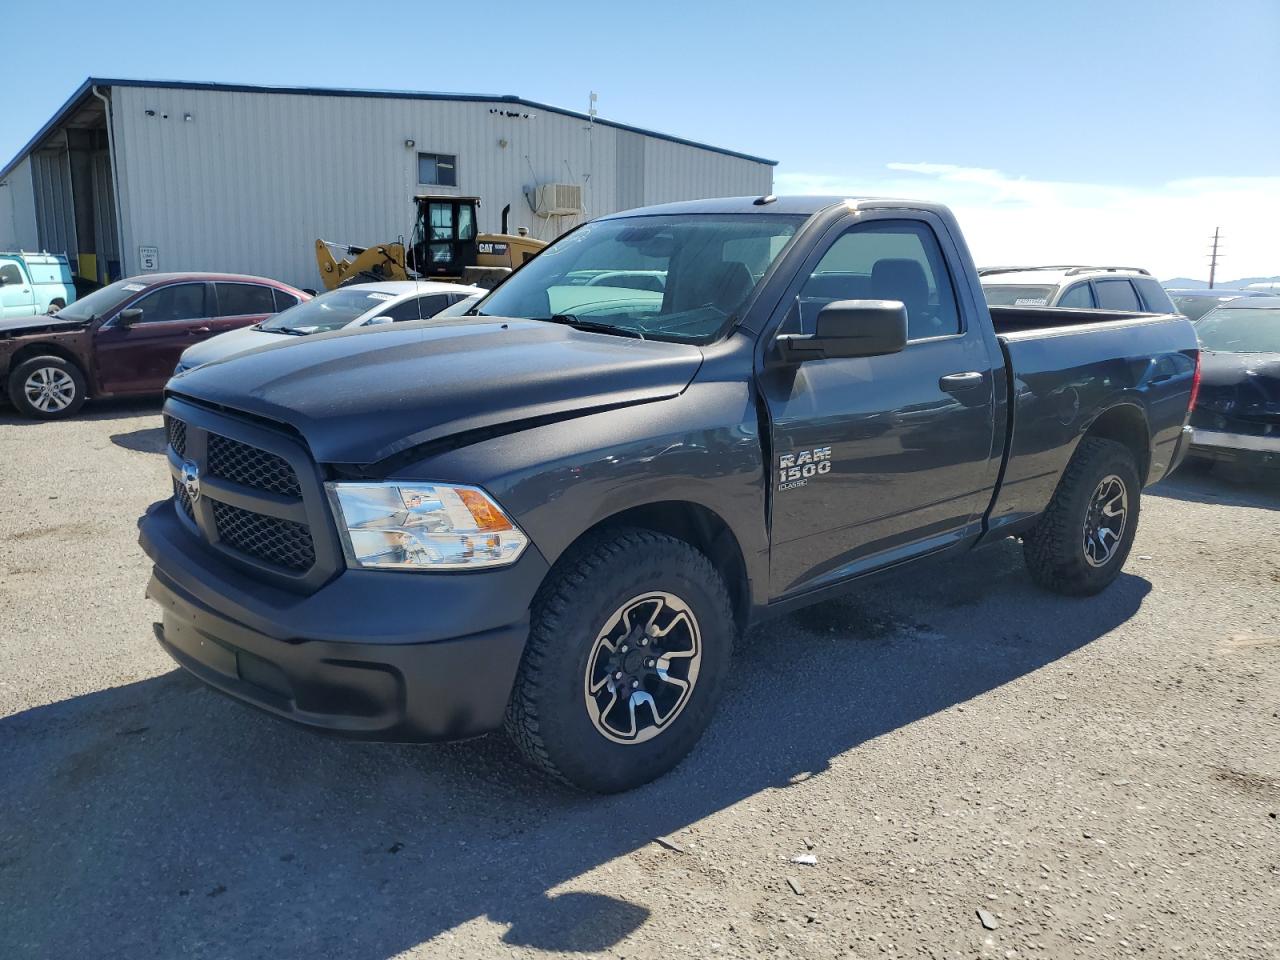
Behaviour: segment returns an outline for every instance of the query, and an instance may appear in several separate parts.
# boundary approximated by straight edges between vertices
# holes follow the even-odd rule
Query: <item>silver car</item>
[[[192,346],[182,353],[174,375],[204,364],[236,355],[268,344],[279,343],[287,336],[302,336],[341,329],[428,318],[462,301],[472,301],[489,291],[477,287],[433,281],[414,281],[410,280],[357,284],[330,291],[278,313],[256,325],[231,331]]]

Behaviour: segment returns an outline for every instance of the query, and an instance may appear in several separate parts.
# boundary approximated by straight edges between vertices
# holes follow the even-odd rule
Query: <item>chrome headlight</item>
[[[504,566],[515,562],[528,544],[528,539],[485,491],[473,486],[406,482],[368,483],[326,483],[349,562],[357,567],[411,570],[454,570]]]

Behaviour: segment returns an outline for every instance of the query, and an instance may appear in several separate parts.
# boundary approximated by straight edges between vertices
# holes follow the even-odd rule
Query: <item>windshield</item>
[[[395,299],[394,294],[364,290],[358,285],[328,292],[284,310],[260,325],[260,329],[275,332],[299,334],[310,334],[342,328],[363,314]]]
[[[983,291],[989,305],[1045,306],[1050,303],[1057,289],[1056,285],[1037,285],[983,284]]]
[[[1209,351],[1240,353],[1280,353],[1280,308],[1242,308],[1232,309],[1218,308],[1204,315],[1195,325],[1202,347]]]
[[[112,283],[93,292],[61,309],[58,314],[58,319],[86,322],[96,317],[103,317],[110,313],[122,302],[147,288],[148,284],[139,280],[127,279]]]
[[[1178,311],[1193,321],[1199,319],[1211,310],[1226,302],[1239,298],[1241,294],[1214,295],[1209,294],[1205,295],[1188,295],[1172,296],[1171,298]]]
[[[768,268],[804,222],[805,217],[781,215],[671,215],[623,218],[587,224],[550,245],[488,296],[476,312],[480,315],[550,320],[572,323],[630,336],[704,343],[715,339],[737,316]]]

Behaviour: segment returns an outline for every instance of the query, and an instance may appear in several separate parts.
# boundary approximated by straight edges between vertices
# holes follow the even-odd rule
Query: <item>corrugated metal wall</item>
[[[771,166],[645,136],[639,162],[627,147],[620,163],[617,144],[637,134],[504,102],[466,102],[150,88],[114,87],[112,92],[125,269],[136,272],[139,245],[157,247],[160,270],[221,270],[266,274],[304,287],[319,285],[312,249],[316,237],[362,245],[409,235],[413,219],[412,195],[417,191],[417,152],[437,152],[457,155],[458,188],[431,191],[481,196],[481,230],[498,231],[503,205],[511,204],[510,229],[527,226],[531,234],[549,240],[583,218],[544,219],[533,215],[523,191],[540,182],[582,183],[586,219],[646,202],[735,194],[768,193],[772,186]]]
[[[35,194],[32,176],[31,160],[27,157],[8,174],[0,191],[0,251],[39,250],[39,240],[36,216]]]

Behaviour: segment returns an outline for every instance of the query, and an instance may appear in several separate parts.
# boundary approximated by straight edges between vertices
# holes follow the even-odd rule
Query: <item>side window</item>
[[[960,318],[952,283],[938,242],[929,226],[917,221],[875,221],[852,228],[834,242],[798,293],[799,322],[802,332],[812,333],[817,314],[822,307],[836,300],[855,299],[901,300],[908,312],[908,339],[915,340],[960,333]]]
[[[445,294],[420,297],[418,301],[421,318],[431,318],[451,304],[454,296]]]
[[[1086,281],[1078,283],[1068,289],[1057,302],[1056,306],[1066,308],[1093,308],[1095,304],[1090,284]]]
[[[1097,291],[1099,306],[1104,309],[1127,311],[1141,311],[1141,305],[1130,281],[1126,279],[1105,279],[1094,281]]]
[[[196,319],[205,317],[205,283],[189,283],[163,287],[147,295],[132,305],[144,311],[138,323],[148,323]]]
[[[10,263],[5,263],[0,266],[0,280],[6,285],[19,285],[23,283],[23,278],[16,264]]]
[[[420,298],[411,298],[382,311],[378,316],[398,321],[416,320],[420,318],[419,307]]]
[[[239,283],[216,283],[219,317],[235,316],[264,315],[275,313],[275,305],[272,288],[263,285]]]
[[[1158,313],[1171,313],[1176,312],[1171,301],[1163,287],[1155,279],[1147,278],[1135,278],[1133,282],[1141,296],[1148,311]]]
[[[297,304],[300,300],[293,295],[278,289],[274,289],[273,293],[274,295],[275,311],[279,312],[289,308]]]

